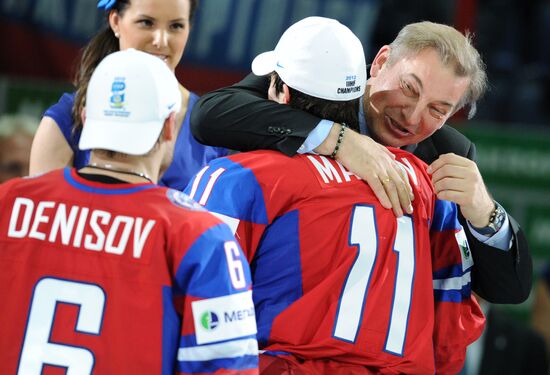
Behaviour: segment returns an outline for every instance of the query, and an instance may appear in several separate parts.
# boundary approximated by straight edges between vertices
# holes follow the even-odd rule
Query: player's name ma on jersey
[[[307,159],[314,168],[313,169],[322,187],[326,184],[334,185],[339,184],[353,182],[361,179],[360,177],[349,171],[342,165],[338,162],[321,155],[307,155]],[[411,183],[418,184],[418,178],[414,169],[409,161],[406,157],[401,157],[396,159],[397,165],[405,171],[408,175]]]
[[[136,259],[141,259],[145,244],[156,222],[155,220],[122,215],[116,215],[104,210],[50,201],[36,201],[19,196],[15,201],[10,216],[7,237],[17,239],[30,238],[92,251],[120,255],[126,254]]]

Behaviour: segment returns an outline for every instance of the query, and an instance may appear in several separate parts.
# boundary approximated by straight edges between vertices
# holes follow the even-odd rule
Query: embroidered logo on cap
[[[119,109],[124,107],[125,94],[124,92],[126,85],[123,77],[116,77],[111,87],[112,94],[110,98],[110,104],[111,108],[115,109]]]
[[[351,93],[358,92],[361,90],[361,85],[357,86],[355,86],[356,82],[356,75],[347,75],[345,79],[345,87],[341,87],[337,89],[337,93],[340,94],[347,94]]]
[[[125,110],[126,103],[125,99],[126,93],[125,94],[126,86],[125,77],[115,77],[111,86],[111,95],[109,99],[109,105],[111,109],[104,111],[104,115],[107,116],[128,117],[130,114],[130,112]]]

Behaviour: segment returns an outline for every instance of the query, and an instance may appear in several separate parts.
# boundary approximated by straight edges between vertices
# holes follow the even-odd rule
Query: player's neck
[[[126,157],[122,160],[111,159],[103,157],[96,157],[92,154],[90,161],[87,166],[81,169],[80,172],[84,173],[105,175],[113,177],[129,183],[145,183],[143,182],[157,183],[158,177],[158,173],[156,174],[151,173],[151,168],[148,167],[146,162],[141,162],[137,157],[135,161],[131,156]]]

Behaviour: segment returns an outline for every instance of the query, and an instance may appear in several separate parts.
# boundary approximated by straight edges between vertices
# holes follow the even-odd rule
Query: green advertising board
[[[538,188],[550,193],[550,131],[538,130],[523,130],[521,126],[511,129],[503,129],[485,124],[475,123],[462,130],[476,144],[478,151],[478,166],[483,172],[484,178],[491,182],[521,188],[533,189]]]
[[[53,104],[57,102],[63,92],[69,92],[73,91],[71,85],[67,83],[57,82],[0,77],[0,114],[22,114],[34,116],[40,118],[45,110]]]
[[[521,125],[511,128],[504,128],[493,124],[470,122],[464,128],[457,128],[475,143],[478,151],[477,160],[478,166],[488,187],[497,200],[501,201],[506,208],[522,225],[528,237],[531,250],[537,260],[550,260],[550,131],[544,128],[536,129],[527,129]]]
[[[512,127],[505,127],[494,124],[471,121],[456,128],[475,143],[477,148],[477,163],[486,184],[497,201],[501,202],[508,212],[517,219],[524,230],[528,240],[533,259],[535,283],[538,273],[545,263],[550,261],[550,129],[542,128],[528,128],[522,124]],[[525,320],[530,314],[531,298],[526,303],[516,306],[507,306],[508,310]]]

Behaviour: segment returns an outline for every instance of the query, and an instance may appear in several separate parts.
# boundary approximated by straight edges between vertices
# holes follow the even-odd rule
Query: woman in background
[[[116,51],[132,48],[152,54],[161,59],[174,71],[182,56],[188,40],[192,20],[199,0],[99,0],[98,7],[106,10],[107,25],[93,37],[83,50],[75,79],[76,92],[63,94],[59,101],[45,112],[33,141],[30,160],[30,175],[68,166],[79,168],[86,166],[89,160],[89,151],[82,151],[77,148],[82,128],[81,110],[85,105],[85,94],[90,77],[95,68],[106,55]],[[197,142],[190,133],[189,123],[190,113],[199,96],[180,85],[183,99],[182,108],[177,120],[180,127],[174,151],[174,160],[164,173],[158,184],[181,190],[186,186],[189,179],[210,160],[227,154],[227,150],[223,148],[206,146]]]

